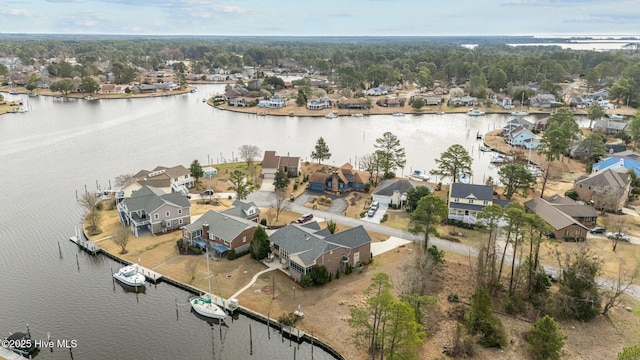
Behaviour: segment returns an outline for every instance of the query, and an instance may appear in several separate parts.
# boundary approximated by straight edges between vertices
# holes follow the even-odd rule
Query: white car
[[[628,242],[630,241],[630,237],[624,233],[618,232],[615,233],[609,232],[605,235],[610,239],[616,239],[621,241]]]

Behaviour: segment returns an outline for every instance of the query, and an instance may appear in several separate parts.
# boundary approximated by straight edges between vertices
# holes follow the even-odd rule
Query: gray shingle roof
[[[239,200],[235,200],[233,203],[233,207],[225,210],[221,212],[221,213],[242,218],[254,217],[260,215],[260,210],[254,202],[246,202]],[[252,209],[255,213],[251,214],[250,213]]]
[[[493,187],[491,186],[472,184],[459,183],[455,183],[451,185],[451,197],[458,198],[472,198],[474,199],[491,201],[493,198]]]
[[[597,187],[610,187],[614,190],[620,188],[624,188],[629,183],[631,179],[629,174],[620,173],[607,168],[606,170],[594,173],[586,177],[582,177],[578,179],[577,184],[579,184]]]
[[[182,227],[192,232],[202,228],[205,223],[209,225],[209,233],[221,239],[229,242],[235,239],[244,231],[250,228],[254,228],[259,226],[255,222],[247,220],[243,218],[233,216],[209,210],[193,223]]]
[[[408,190],[415,188],[415,185],[409,181],[400,179],[401,180],[384,180],[378,185],[372,195],[392,196],[395,190],[399,191],[400,194],[408,192]]]
[[[179,193],[174,193],[166,194],[161,190],[149,186],[145,186],[134,192],[131,197],[123,199],[123,201],[127,208],[131,212],[144,210],[148,215],[166,203],[179,207],[188,208],[190,207],[189,201],[186,197]]]
[[[585,229],[588,229],[586,227],[570,216],[561,211],[545,200],[540,198],[534,198],[524,203],[524,207],[537,214],[556,230],[559,230],[567,227],[571,225],[577,225]]]

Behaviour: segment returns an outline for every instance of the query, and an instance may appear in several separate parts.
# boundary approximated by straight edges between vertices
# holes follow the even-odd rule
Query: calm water
[[[96,189],[96,181],[104,188],[118,174],[131,173],[161,165],[189,164],[196,157],[202,163],[231,160],[240,145],[252,144],[264,149],[308,158],[318,137],[324,137],[333,155],[329,162],[338,165],[374,151],[373,142],[387,130],[396,134],[407,151],[407,166],[404,175],[415,169],[428,170],[435,166],[434,159],[451,144],[461,143],[473,154],[475,179],[479,184],[485,176],[495,176],[497,169],[489,164],[490,154],[479,153],[476,133],[502,127],[509,117],[496,115],[473,118],[463,115],[381,116],[329,119],[246,115],[217,110],[201,102],[202,97],[221,91],[223,86],[200,86],[200,92],[176,97],[89,102],[81,100],[59,101],[49,97],[25,98],[31,111],[23,114],[9,114],[0,116],[0,275],[0,332],[22,331],[28,323],[34,337],[41,338],[50,332],[52,339],[76,339],[79,347],[73,350],[74,359],[114,358],[153,359],[293,359],[293,347],[274,336],[268,341],[266,327],[242,317],[223,330],[224,345],[220,344],[219,327],[211,329],[208,324],[195,316],[185,304],[190,294],[165,284],[147,286],[146,293],[137,296],[112,283],[111,271],[119,265],[103,256],[92,257],[80,252],[68,239],[80,221],[81,211],[75,200],[75,192]],[[69,350],[41,351],[38,359],[70,359]],[[303,344],[297,351],[297,359],[310,359],[310,346]],[[253,325],[254,345],[253,356],[249,355],[248,327]],[[332,358],[316,349],[314,353],[316,359]],[[180,304],[176,317],[176,301]]]

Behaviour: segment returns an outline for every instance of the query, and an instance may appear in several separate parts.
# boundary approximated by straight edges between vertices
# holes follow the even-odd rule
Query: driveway
[[[375,242],[371,243],[371,250],[372,256],[376,256],[393,249],[398,248],[404,245],[411,243],[412,241],[392,236],[387,240],[379,242]]]
[[[260,191],[271,191],[271,192],[275,191],[275,187],[273,184],[274,180],[274,176],[272,175],[265,175],[262,182],[260,189]]]
[[[373,223],[380,224],[383,216],[387,211],[388,209],[388,204],[383,204],[381,203],[378,208],[373,217],[369,217],[368,215],[362,218],[363,221],[371,222]]]

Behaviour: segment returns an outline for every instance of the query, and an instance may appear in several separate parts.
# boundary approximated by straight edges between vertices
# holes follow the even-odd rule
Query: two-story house
[[[265,151],[265,153],[262,162],[262,172],[265,179],[273,179],[278,169],[283,170],[289,177],[294,177],[299,175],[300,167],[300,157],[280,156],[276,155],[276,151]]]
[[[568,197],[565,197],[555,194],[549,197],[548,202],[557,209],[561,211],[587,227],[592,227],[596,226],[598,214],[595,208],[589,204],[580,203]]]
[[[129,227],[136,237],[142,236],[147,230],[153,234],[166,232],[177,229],[185,225],[190,223],[190,204],[188,198],[180,193],[172,193],[166,194],[162,190],[149,186],[143,186],[141,189],[134,191],[130,197],[125,197],[122,201],[118,203],[118,209],[120,221],[124,226]]]
[[[328,108],[332,108],[333,104],[333,102],[329,97],[325,96],[320,98],[315,98],[308,101],[307,106],[306,104],[307,109],[314,110],[320,110]]]
[[[190,173],[190,170],[181,165],[179,165],[169,168],[160,165],[150,171],[146,170],[141,170],[133,176],[133,181],[125,186],[124,191],[125,197],[129,197],[135,191],[140,189],[144,186],[148,185],[162,190],[166,193],[173,192],[179,192],[184,195],[188,195],[188,189],[194,185],[194,180]]]
[[[239,252],[248,249],[255,230],[259,226],[256,222],[243,218],[219,212],[213,210],[209,210],[194,222],[188,225],[181,227],[182,231],[182,240],[190,244],[203,247],[208,246],[220,256],[224,255],[228,251],[232,249]]]
[[[454,183],[450,185],[448,197],[449,219],[457,220],[474,225],[477,221],[477,214],[481,211],[488,205],[495,203],[503,207],[509,202],[506,200],[493,199],[493,186],[459,183]]]
[[[254,202],[247,202],[240,200],[235,200],[232,205],[234,206],[221,212],[221,213],[252,221],[257,223],[259,220],[260,210]]]
[[[598,209],[607,208],[605,209],[617,212],[621,210],[628,199],[631,187],[631,178],[630,174],[617,172],[609,169],[578,177],[575,181],[573,188],[577,193],[580,200],[593,203],[594,207]]]
[[[357,267],[363,261],[371,259],[371,239],[362,225],[332,235],[326,228],[321,230],[316,222],[302,224],[289,224],[270,235],[269,239],[273,245],[272,251],[279,261],[282,267],[295,281],[300,281],[301,277],[309,273],[317,266],[325,266],[329,273],[334,274],[339,270],[344,271],[347,265]]]

